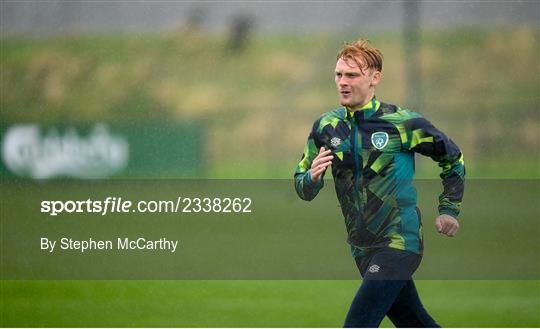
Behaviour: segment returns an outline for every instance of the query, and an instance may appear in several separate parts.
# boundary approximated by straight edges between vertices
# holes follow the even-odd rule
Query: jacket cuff
[[[444,214],[449,215],[457,219],[458,215],[459,215],[459,211],[451,208],[445,207],[439,207],[439,215],[443,215]]]
[[[324,184],[322,175],[318,182],[314,182],[312,179],[311,173],[311,169],[309,169],[307,173],[307,183],[315,189],[319,189],[323,187]]]

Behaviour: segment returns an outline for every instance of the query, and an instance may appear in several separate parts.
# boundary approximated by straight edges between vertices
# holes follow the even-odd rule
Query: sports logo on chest
[[[338,147],[340,144],[341,146],[342,140],[338,137],[333,137],[330,141],[331,146],[334,147]]]
[[[371,135],[371,142],[374,147],[379,150],[381,150],[387,145],[389,140],[389,136],[388,133],[384,132],[376,132]]]

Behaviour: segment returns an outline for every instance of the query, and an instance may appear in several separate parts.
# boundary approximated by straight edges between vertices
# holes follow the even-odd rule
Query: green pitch
[[[252,280],[104,281],[14,281],[0,281],[1,289],[0,326],[5,327],[296,327],[340,327],[353,297],[359,285],[360,280]],[[535,261],[538,223],[532,198],[537,194],[530,183],[505,181],[493,183],[471,181],[466,197],[471,199],[465,211],[462,234],[453,240],[433,236],[433,228],[426,223],[426,233],[428,246],[421,270],[433,270],[449,264],[437,262],[441,254],[450,258],[457,249],[462,270],[471,274],[475,266],[499,264],[502,259],[509,260],[519,256],[517,265]],[[532,264],[526,277],[536,280],[501,280],[497,281],[475,280],[416,280],[424,305],[439,323],[446,327],[540,327],[540,283]],[[2,192],[2,219],[8,219],[10,214],[20,221],[35,216],[36,225],[27,225],[16,232],[3,226],[3,245],[14,236],[28,240],[37,225],[45,220],[39,213],[39,191],[51,199],[97,197],[101,194],[114,195],[128,188],[124,185],[106,181],[99,187],[94,182],[91,194],[77,182],[60,182],[36,185],[32,188],[15,182],[9,184],[4,182]],[[184,247],[188,248],[190,241],[187,234],[212,227],[222,229],[224,234],[214,234],[213,238],[232,244],[243,236],[225,229],[232,225],[241,225],[247,235],[259,232],[258,238],[271,244],[276,225],[282,225],[288,229],[279,231],[280,242],[287,241],[286,231],[303,231],[291,222],[250,221],[259,225],[249,225],[238,219],[219,217],[210,222],[198,217],[181,219]],[[321,226],[307,227],[302,242],[295,241],[295,246],[305,245],[314,239],[323,245],[328,254],[317,253],[318,260],[324,255],[321,266],[326,267],[336,258],[347,257],[342,235],[342,222],[329,220],[329,225],[337,231],[338,241],[324,240],[334,231],[326,230],[321,232]],[[168,195],[168,190],[178,185],[160,181],[161,193],[145,188],[140,190],[158,199]],[[212,243],[196,243],[196,250],[184,256],[184,265],[191,256],[211,255],[207,250]],[[106,221],[125,223],[123,229],[134,229],[133,225],[126,225],[142,216],[129,215],[122,217],[105,217]],[[65,217],[73,222],[70,226],[81,227],[83,220],[90,224],[95,223],[99,217]],[[293,254],[296,250],[286,243],[276,244],[276,254],[283,255]],[[427,207],[434,193],[429,190],[430,185],[418,183]],[[200,271],[216,271],[215,263],[202,261]],[[280,182],[273,182],[270,190],[277,194],[270,200],[279,200]],[[504,263],[501,267],[493,266],[497,271],[507,269],[512,264]],[[282,270],[276,267],[276,273],[269,273],[269,278],[276,278]],[[30,269],[37,272],[39,263],[35,263]],[[9,267],[1,267],[4,274],[9,271]],[[194,240],[201,242],[200,235],[195,235]],[[240,245],[235,251],[240,252],[245,249]],[[392,326],[386,319],[382,326]],[[329,188],[326,192],[332,197],[333,191]],[[326,200],[318,200],[325,205],[330,203]],[[225,240],[229,236],[235,236],[234,240]],[[530,194],[517,193],[531,190]],[[158,217],[146,216],[156,221]],[[508,217],[514,220],[508,225]],[[480,254],[477,250],[489,250]],[[289,193],[293,194],[291,182]],[[467,239],[472,234],[477,238]],[[512,279],[520,276],[505,276]],[[327,273],[321,270],[319,276]]]
[[[55,327],[286,327],[340,327],[359,282],[353,281],[2,281],[1,325],[11,327],[30,327],[34,326]],[[540,325],[539,281],[418,281],[417,285],[426,307],[442,326],[452,327],[536,327]],[[385,319],[382,326],[391,327],[391,323]]]

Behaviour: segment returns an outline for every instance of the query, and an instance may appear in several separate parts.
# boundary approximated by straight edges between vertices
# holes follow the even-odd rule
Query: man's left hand
[[[459,224],[457,220],[453,217],[449,215],[443,214],[437,217],[435,221],[435,225],[438,232],[446,235],[450,237],[452,237],[456,235],[459,229]]]

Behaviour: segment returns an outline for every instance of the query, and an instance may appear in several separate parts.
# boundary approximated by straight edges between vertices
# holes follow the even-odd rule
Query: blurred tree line
[[[229,176],[244,171],[248,177],[289,177],[299,157],[312,122],[322,113],[338,106],[333,79],[335,54],[344,41],[353,40],[360,36],[273,34],[249,35],[250,20],[243,18],[237,22],[237,35],[209,34],[194,28],[185,28],[166,34],[101,34],[89,36],[69,36],[40,39],[14,38],[2,40],[1,71],[1,119],[3,124],[22,122],[56,123],[107,122],[137,123],[152,121],[202,122],[205,126],[205,153],[215,176]],[[419,111],[444,130],[462,147],[474,176],[490,175],[538,177],[539,127],[539,31],[524,27],[498,30],[464,29],[432,32],[422,31],[419,46],[421,81]],[[392,32],[367,36],[385,55],[382,83],[376,94],[381,100],[407,107],[406,64],[402,37]]]

